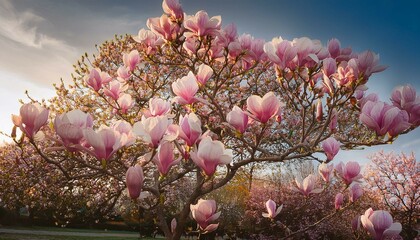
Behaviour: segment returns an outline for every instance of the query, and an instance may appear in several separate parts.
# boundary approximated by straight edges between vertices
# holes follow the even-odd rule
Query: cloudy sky
[[[54,95],[52,84],[58,83],[60,78],[69,81],[72,66],[84,52],[95,53],[94,45],[113,38],[114,34],[136,34],[140,28],[144,28],[147,18],[162,15],[161,2],[157,0],[116,1],[110,0],[0,0],[0,130],[9,134],[12,127],[10,115],[18,112],[20,105],[17,99],[26,99],[24,91],[29,90],[30,95],[37,99],[48,98]],[[278,36],[288,39],[305,36],[321,40],[324,44],[331,38],[338,38],[344,47],[349,45],[356,51],[371,50],[380,54],[382,64],[389,66],[387,70],[371,79],[369,85],[370,91],[379,93],[382,100],[388,100],[394,86],[410,83],[420,92],[420,77],[418,73],[420,66],[420,16],[418,12],[420,1],[398,1],[386,0],[364,1],[360,0],[350,1],[268,0],[264,1],[244,0],[180,0],[184,10],[189,14],[193,14],[199,10],[205,10],[211,15],[221,15],[223,24],[234,22],[237,26],[239,33],[249,33],[258,38],[262,38],[268,41]],[[350,158],[366,158],[366,154],[382,149],[411,152],[416,150],[420,144],[420,129],[406,136],[402,136],[392,145],[382,146],[363,151],[340,153],[339,158],[346,160]],[[0,135],[0,141],[6,139]]]

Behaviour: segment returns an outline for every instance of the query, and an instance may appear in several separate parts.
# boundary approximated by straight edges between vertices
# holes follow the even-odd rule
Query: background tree
[[[379,193],[382,197],[383,202],[393,215],[403,226],[403,236],[408,239],[412,239],[417,236],[416,225],[420,216],[420,164],[416,160],[414,153],[408,155],[403,153],[399,154],[396,154],[392,152],[388,153],[381,151],[370,156],[371,163],[367,172],[366,177],[367,181],[373,189]]]

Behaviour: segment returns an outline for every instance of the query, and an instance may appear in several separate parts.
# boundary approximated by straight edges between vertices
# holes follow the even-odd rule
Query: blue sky
[[[28,89],[33,97],[40,98],[53,96],[52,84],[58,82],[60,77],[69,82],[72,66],[84,52],[94,53],[94,45],[113,38],[114,34],[136,34],[140,28],[144,28],[147,18],[162,15],[161,1],[157,0],[116,1],[110,0],[12,0],[0,0],[0,93],[0,130],[9,133],[11,129],[10,113],[18,113],[19,105],[17,98],[25,99],[24,90]],[[380,63],[389,66],[386,71],[378,74],[369,81],[370,91],[379,93],[382,100],[388,100],[394,86],[410,83],[420,92],[420,77],[418,73],[420,66],[420,13],[420,1],[393,1],[389,0],[375,1],[316,1],[290,0],[286,1],[276,0],[259,1],[239,0],[181,0],[182,8],[189,14],[193,14],[199,10],[205,10],[211,15],[221,15],[223,25],[233,22],[237,25],[239,34],[248,33],[258,38],[262,38],[268,41],[278,36],[288,39],[305,36],[321,40],[324,44],[331,38],[339,39],[343,47],[350,46],[356,51],[371,50],[380,54]],[[408,135],[400,137],[394,144],[363,151],[340,153],[338,159],[349,160],[359,160],[354,158],[366,158],[366,154],[381,149],[411,152],[420,145],[420,130],[416,130]]]

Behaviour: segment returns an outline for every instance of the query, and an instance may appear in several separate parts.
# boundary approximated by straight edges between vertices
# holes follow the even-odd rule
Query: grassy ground
[[[98,239],[98,237],[75,236],[46,236],[38,235],[18,234],[9,234],[1,233],[0,236],[0,240],[91,240]],[[101,240],[125,240],[128,238],[124,237],[100,237]],[[147,239],[151,240],[153,238],[141,238],[143,239]],[[134,239],[136,238],[131,238]]]
[[[138,232],[132,231],[107,230],[93,229],[88,229],[70,228],[50,227],[43,227],[39,226],[25,227],[17,226],[9,227],[5,226],[3,227],[8,228],[20,230],[48,231],[59,232],[68,232],[97,233],[114,233],[131,234],[135,234]]]
[[[43,227],[14,227],[9,229],[17,230],[22,232],[16,232],[10,233],[0,232],[0,240],[92,240],[96,239],[105,240],[116,240],[137,239],[141,239],[136,236],[137,232],[123,231],[107,231],[101,230],[79,229],[65,228]],[[118,234],[125,235],[129,234],[132,236],[103,236],[103,234]],[[151,240],[162,239],[164,238],[140,238],[142,239]],[[90,235],[88,236],[74,236],[78,234],[78,233],[82,235]]]

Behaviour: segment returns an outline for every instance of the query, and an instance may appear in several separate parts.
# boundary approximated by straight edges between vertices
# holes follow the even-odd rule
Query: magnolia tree
[[[403,153],[399,155],[392,153],[377,152],[370,157],[371,163],[366,174],[366,178],[371,187],[380,193],[383,201],[387,207],[403,225],[404,233],[407,238],[414,238],[417,234],[415,228],[416,222],[420,217],[420,164],[416,160],[414,153],[407,155]]]
[[[121,196],[122,190],[127,187],[129,196],[137,203],[141,211],[149,211],[155,215],[161,230],[168,239],[180,239],[190,216],[197,222],[197,232],[204,234],[217,229],[220,213],[214,200],[206,199],[206,195],[230,182],[240,170],[252,164],[266,164],[299,160],[317,160],[328,164],[339,150],[392,142],[398,135],[407,133],[416,128],[420,122],[419,111],[420,101],[411,87],[395,89],[391,104],[380,101],[375,94],[366,94],[366,84],[372,75],[385,69],[379,62],[378,55],[370,51],[358,53],[342,47],[337,39],[332,39],[326,44],[305,37],[289,40],[278,37],[268,42],[246,34],[238,36],[235,24],[222,26],[221,16],[209,17],[205,10],[186,16],[177,0],[165,0],[162,5],[164,12],[163,16],[147,19],[147,29],[141,29],[137,35],[117,38],[100,46],[98,54],[91,59],[85,55],[75,66],[74,83],[67,87],[63,84],[56,86],[57,96],[46,105],[33,101],[22,106],[19,114],[12,117],[15,127],[12,135],[18,146],[29,145],[41,158],[70,182],[92,181],[108,189],[111,203]],[[353,181],[358,180],[360,168],[356,162],[335,166],[346,188],[353,186]],[[321,192],[316,175],[309,175],[296,182],[296,188],[304,198]],[[180,181],[190,183],[182,192],[184,201],[174,207],[170,200]],[[377,216],[368,212],[362,220]],[[25,137],[16,137],[18,127]],[[325,157],[319,157],[318,153],[325,153]]]

